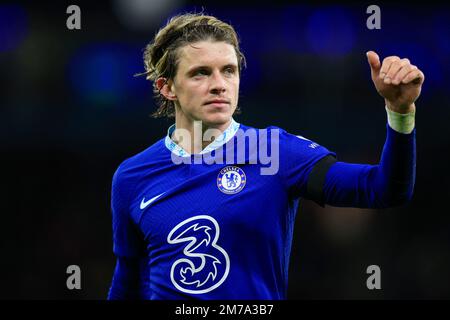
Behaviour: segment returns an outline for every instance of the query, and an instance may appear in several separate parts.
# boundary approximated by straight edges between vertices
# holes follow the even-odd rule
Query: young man
[[[423,73],[406,59],[388,57],[381,63],[376,52],[367,52],[368,59],[376,89],[385,99],[388,120],[386,140],[379,165],[351,164],[337,161],[333,152],[303,137],[290,134],[279,128],[255,129],[236,122],[232,116],[237,112],[240,74],[246,60],[240,51],[236,34],[231,26],[213,17],[199,14],[186,14],[172,18],[158,33],[144,54],[147,78],[152,80],[160,105],[154,116],[175,116],[175,124],[169,128],[167,136],[140,153],[124,161],[113,176],[112,205],[114,247],[117,263],[108,299],[286,299],[289,260],[294,222],[300,198],[311,199],[322,205],[380,208],[402,205],[411,199],[415,180],[415,101],[419,96],[424,77]]]

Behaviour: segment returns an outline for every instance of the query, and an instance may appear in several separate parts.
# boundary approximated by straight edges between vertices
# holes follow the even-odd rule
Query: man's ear
[[[156,80],[156,86],[160,92],[166,99],[174,101],[178,99],[173,91],[172,86],[173,84],[171,80],[167,80],[167,78],[165,78],[161,77]]]

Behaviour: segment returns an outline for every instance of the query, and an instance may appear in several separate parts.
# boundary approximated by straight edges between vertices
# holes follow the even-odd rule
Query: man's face
[[[178,99],[175,101],[176,107],[176,118],[177,122],[187,125],[193,121],[202,121],[207,126],[218,127],[229,123],[238,103],[239,81],[239,75],[237,57],[233,46],[224,42],[201,41],[187,45],[179,49],[179,61],[177,73],[171,86],[172,91]],[[223,101],[221,102],[211,103],[215,100]]]

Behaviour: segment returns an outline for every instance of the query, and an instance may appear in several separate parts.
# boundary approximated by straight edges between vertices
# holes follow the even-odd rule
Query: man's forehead
[[[236,64],[237,60],[236,54],[233,46],[223,42],[199,42],[197,43],[189,44],[183,47],[181,51],[180,58],[180,64],[184,64],[188,66],[199,65],[207,65],[220,63],[221,64]]]

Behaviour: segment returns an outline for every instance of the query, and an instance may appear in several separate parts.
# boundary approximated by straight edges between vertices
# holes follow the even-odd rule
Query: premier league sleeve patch
[[[241,168],[234,166],[227,166],[220,171],[217,178],[217,185],[220,191],[226,194],[235,194],[239,192],[243,189],[246,184],[246,176],[244,172]]]

